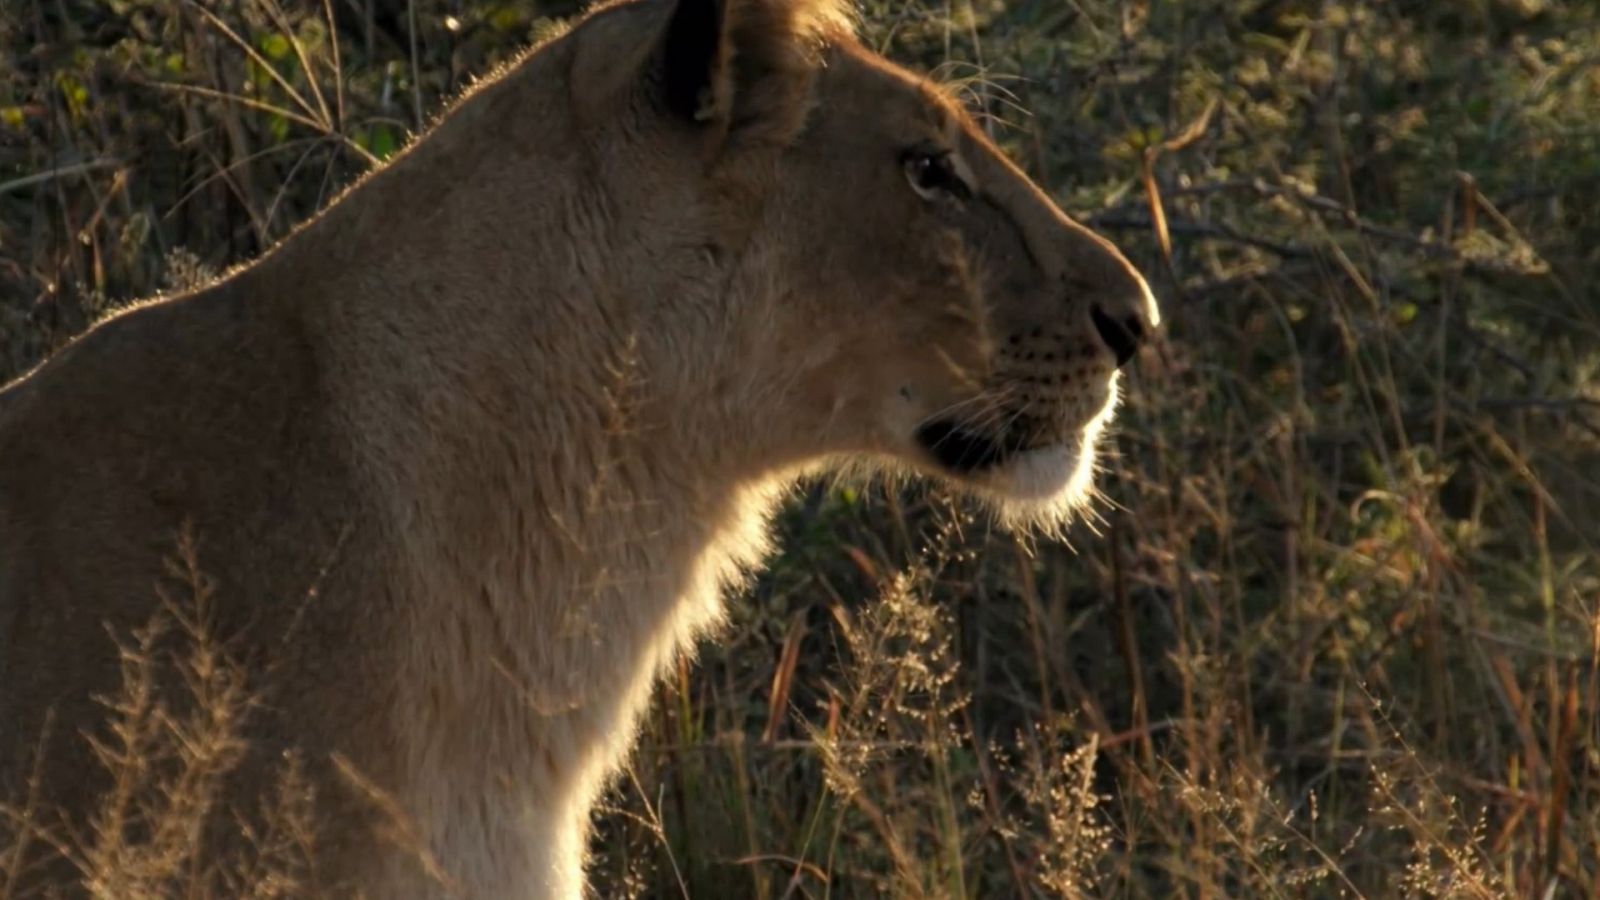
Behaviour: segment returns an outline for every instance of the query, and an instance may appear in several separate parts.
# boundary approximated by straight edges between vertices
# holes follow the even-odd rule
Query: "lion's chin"
[[[1006,525],[1022,529],[1057,532],[1072,522],[1093,497],[1099,445],[1106,427],[1114,416],[1115,398],[1068,440],[1009,453],[996,464],[980,471],[963,473],[959,479],[973,489]]]
[[[979,477],[969,477],[964,481],[1004,526],[1019,530],[1058,533],[1073,521],[1092,497],[1095,466],[1095,440],[1085,433],[1080,444],[1065,443],[1040,447],[1017,453]]]
[[[1053,502],[1065,495],[1082,495],[1088,491],[1093,477],[1093,447],[1057,444],[1024,451],[1009,457],[1005,463],[995,468],[984,481],[984,488],[995,495],[1001,502],[1030,503]]]

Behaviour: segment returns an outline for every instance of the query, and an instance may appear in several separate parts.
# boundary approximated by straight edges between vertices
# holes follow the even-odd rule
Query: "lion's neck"
[[[252,271],[264,294],[304,296],[296,308],[328,376],[329,401],[376,513],[360,525],[387,555],[385,570],[371,573],[392,614],[366,637],[394,673],[392,759],[378,761],[441,859],[452,847],[492,846],[520,828],[557,828],[559,834],[515,834],[522,847],[580,840],[598,787],[624,754],[657,674],[721,617],[724,594],[767,553],[767,525],[784,491],[810,459],[763,420],[792,384],[723,383],[763,350],[747,335],[716,333],[732,323],[704,293],[730,290],[708,267],[703,240],[682,232],[687,193],[635,196],[569,177],[531,181],[528,171],[571,169],[584,153],[559,105],[493,89],[273,253]],[[490,806],[462,807],[466,798],[486,798]]]
[[[362,278],[346,288],[334,274],[307,307],[311,335],[339,335],[339,345],[325,347],[338,413],[383,507],[378,523],[398,578],[391,587],[401,622],[394,628],[397,716],[411,718],[394,764],[407,801],[441,823],[434,843],[448,843],[461,820],[450,799],[522,787],[520,805],[545,810],[537,819],[584,818],[599,785],[627,747],[656,675],[720,617],[724,593],[767,552],[766,526],[784,490],[804,463],[746,400],[781,395],[788,385],[740,385],[742,401],[717,382],[735,368],[720,354],[755,352],[736,335],[698,334],[693,348],[665,336],[724,325],[693,301],[711,283],[701,271],[678,272],[673,283],[652,283],[659,260],[626,262],[619,254],[675,227],[666,212],[622,215],[603,191],[580,196],[563,181],[551,181],[505,216],[493,215],[504,199],[479,187],[440,195],[430,214],[385,234],[386,246],[361,252],[428,256],[427,280],[407,280],[407,267],[359,263]],[[396,201],[376,182],[340,205],[324,228],[370,233]],[[486,169],[446,182],[475,186],[496,173]],[[287,246],[279,270],[299,278]],[[460,228],[426,227],[429,221],[462,223]]]
[[[388,502],[381,527],[390,529],[401,613],[396,714],[421,721],[406,731],[426,738],[397,750],[401,782],[410,779],[410,801],[445,823],[459,821],[449,799],[522,785],[525,805],[544,809],[543,820],[568,817],[580,828],[600,784],[626,750],[657,674],[721,617],[724,593],[766,554],[768,521],[796,472],[787,457],[728,457],[733,440],[725,403],[684,404],[683,396],[663,394],[665,355],[605,326],[601,298],[555,298],[522,285],[524,308],[498,321],[430,313],[429,309],[368,310],[341,363],[358,373],[339,402],[372,479]],[[376,340],[383,334],[405,336],[399,348]]]
[[[628,749],[657,677],[723,616],[724,598],[768,552],[767,525],[787,482],[781,475],[737,483],[680,468],[669,472],[639,460],[661,449],[599,440],[593,434],[531,450],[520,465],[507,458],[498,475],[480,474],[500,485],[490,510],[439,498],[438,521],[476,530],[472,555],[449,558],[440,551],[459,542],[424,528],[418,546],[434,545],[427,566],[414,569],[419,610],[410,667],[413,704],[424,718],[429,742],[412,748],[411,771],[426,774],[425,805],[437,808],[451,797],[478,796],[485,786],[522,795],[525,805],[541,810],[530,820],[568,822],[562,840],[587,833],[588,810]],[[487,496],[474,489],[459,498]]]

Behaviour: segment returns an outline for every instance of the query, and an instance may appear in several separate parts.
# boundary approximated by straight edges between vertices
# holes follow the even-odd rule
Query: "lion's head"
[[[1157,308],[1143,278],[1110,243],[1068,218],[992,141],[947,90],[888,62],[856,41],[836,0],[651,0],[599,10],[576,29],[570,74],[573,103],[590,118],[584,143],[616,203],[632,206],[637,241],[615,251],[647,260],[656,284],[640,286],[635,328],[671,361],[654,367],[653,379],[678,381],[678,401],[753,414],[726,416],[737,441],[784,447],[779,456],[873,461],[930,474],[972,489],[1013,519],[1056,523],[1083,499],[1091,484],[1096,442],[1116,403],[1118,372],[1158,324]]]

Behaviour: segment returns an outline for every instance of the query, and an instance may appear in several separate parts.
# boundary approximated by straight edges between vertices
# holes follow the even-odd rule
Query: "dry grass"
[[[786,511],[784,551],[717,646],[668,683],[601,827],[594,874],[601,897],[1600,897],[1600,294],[1600,212],[1600,12],[1579,0],[1463,3],[1179,1],[1153,4],[1016,2],[868,4],[869,37],[899,56],[947,71],[1023,163],[1070,209],[1116,237],[1157,281],[1169,318],[1166,340],[1140,359],[1105,481],[1110,503],[1064,547],[998,534],[935,495],[816,488]],[[176,0],[23,0],[0,13],[0,374],[19,372],[108,306],[247,258],[316,208],[473,73],[506,58],[565,9],[526,0],[181,3]],[[184,797],[134,787],[109,798],[96,834],[58,842],[115,896],[163,895],[195,873],[231,897],[233,862],[194,861],[186,848],[210,773],[226,763],[231,681],[219,659],[189,658],[208,718],[163,713],[141,699],[141,643],[132,635],[127,692],[110,707],[112,772],[143,746]],[[292,841],[266,855],[292,879]],[[187,757],[147,743],[181,736]],[[153,823],[127,841],[129,817]]]
[[[219,809],[222,780],[235,770],[245,754],[244,724],[253,706],[246,673],[210,635],[213,587],[200,569],[193,539],[183,539],[171,564],[150,620],[129,637],[112,636],[120,655],[121,683],[115,695],[104,698],[105,722],[85,734],[109,785],[82,833],[28,796],[0,806],[0,898],[36,896],[35,875],[42,860],[63,860],[77,871],[85,894],[98,900],[154,900],[173,897],[236,897],[257,900],[303,896],[315,886],[311,865],[317,831],[313,797],[296,756],[288,755],[254,810]],[[211,853],[210,831],[221,826],[239,829],[238,851]]]

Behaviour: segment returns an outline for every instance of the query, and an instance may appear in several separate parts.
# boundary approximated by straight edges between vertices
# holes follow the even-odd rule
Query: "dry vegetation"
[[[785,512],[783,552],[718,644],[664,686],[633,764],[602,820],[593,875],[604,897],[1600,897],[1600,292],[1600,11],[1584,0],[1252,0],[929,2],[867,4],[867,39],[963,83],[1000,138],[1067,208],[1117,237],[1157,283],[1171,325],[1136,366],[1099,517],[1061,546],[999,534],[939,496],[818,486]],[[0,378],[18,373],[118,301],[198,281],[259,251],[397,145],[470,76],[505,59],[571,9],[524,0],[10,0],[0,10]],[[102,756],[120,783],[96,834],[62,841],[106,897],[295,893],[309,824],[291,772],[262,799],[281,831],[262,833],[260,860],[195,861],[190,848],[208,782],[236,751],[229,736],[245,706],[235,676],[172,601],[163,620],[194,648],[175,657],[148,652],[158,633],[127,636],[128,696],[111,700]],[[142,700],[148,665],[178,666],[198,704]],[[15,816],[0,825],[0,897],[7,896],[7,833],[29,837]],[[220,601],[180,566],[194,603]]]

